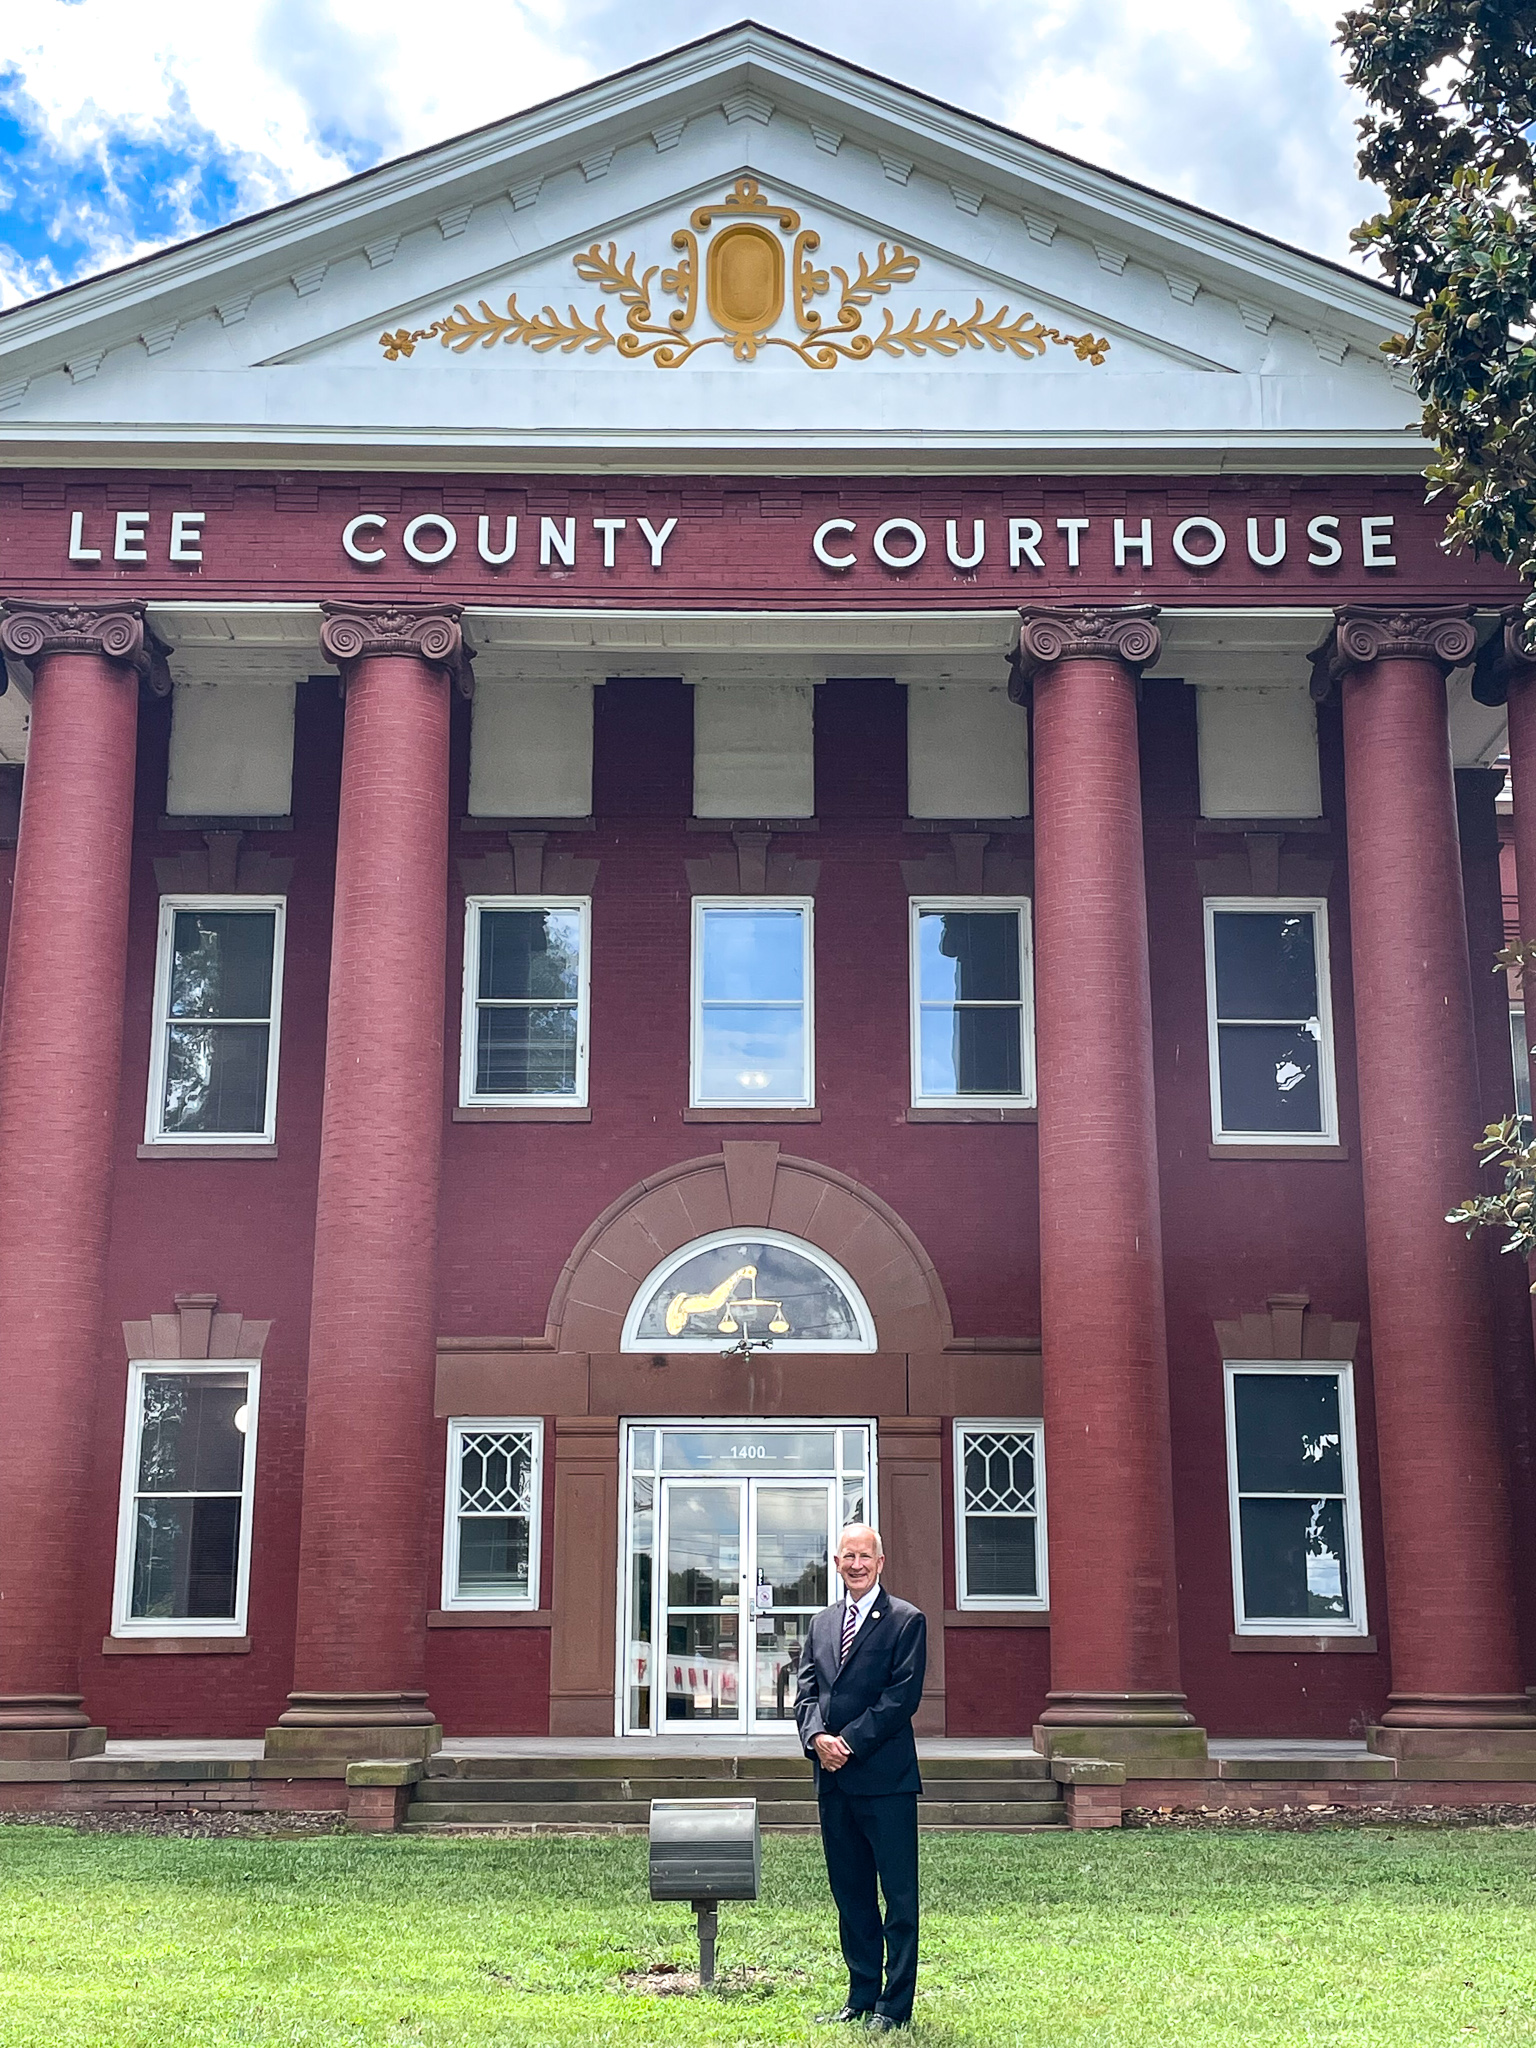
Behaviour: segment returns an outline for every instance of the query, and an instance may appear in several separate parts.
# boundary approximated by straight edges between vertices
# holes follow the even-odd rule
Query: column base
[[[97,1755],[104,1751],[107,1729],[92,1725],[83,1708],[83,1695],[0,1695],[0,1762],[50,1762]]]
[[[277,1725],[265,1731],[265,1758],[298,1761],[344,1761],[368,1759],[426,1759],[442,1746],[442,1729],[427,1705],[425,1692],[404,1692],[341,1694],[293,1693]]]
[[[1052,1759],[1095,1759],[1124,1766],[1127,1776],[1177,1777],[1209,1775],[1215,1768],[1209,1765],[1206,1730],[1195,1725],[1117,1724],[1100,1723],[1076,1726],[1037,1724],[1032,1732],[1036,1751]]]
[[[1536,1741],[1536,1701],[1529,1693],[1505,1695],[1448,1695],[1426,1696],[1392,1693],[1379,1730],[1373,1728],[1371,1735],[1396,1731],[1441,1731],[1458,1735],[1464,1731],[1525,1731]]]
[[[1181,1693],[1052,1692],[1033,1737],[1036,1749],[1049,1758],[1089,1758],[1124,1765],[1129,1775],[1205,1776],[1208,1758],[1206,1731],[1193,1723]]]
[[[1519,1720],[1512,1713],[1502,1720],[1464,1718],[1452,1722],[1448,1711],[1457,1706],[1493,1709],[1498,1702],[1486,1698],[1474,1701],[1413,1701],[1413,1706],[1422,1709],[1434,1706],[1447,1710],[1447,1718],[1406,1724],[1391,1721],[1391,1713],[1366,1731],[1369,1752],[1397,1759],[1399,1763],[1459,1765],[1479,1766],[1498,1765],[1513,1779],[1536,1777],[1536,1720],[1528,1713]]]
[[[1041,1717],[1041,1725],[1048,1730],[1053,1727],[1192,1727],[1194,1719],[1185,1706],[1185,1694],[1174,1692],[1080,1692],[1054,1691],[1047,1694],[1047,1705]]]

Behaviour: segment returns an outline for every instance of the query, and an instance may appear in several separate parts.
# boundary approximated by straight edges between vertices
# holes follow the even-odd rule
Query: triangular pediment
[[[1391,296],[1349,273],[1087,166],[748,24],[484,130],[0,316],[0,408],[14,460],[62,449],[154,459],[226,449],[308,461],[684,459],[698,464],[819,457],[1087,465],[1248,452],[1257,463],[1412,461],[1413,398],[1394,384],[1379,348],[1396,323]]]

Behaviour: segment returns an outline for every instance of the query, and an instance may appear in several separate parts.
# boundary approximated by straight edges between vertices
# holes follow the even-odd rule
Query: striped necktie
[[[847,1600],[841,1638],[840,1664],[846,1663],[855,1638],[858,1621],[858,1608],[852,1600]]]

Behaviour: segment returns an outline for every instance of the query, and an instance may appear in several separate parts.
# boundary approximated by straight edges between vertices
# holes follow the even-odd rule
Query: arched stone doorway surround
[[[945,1624],[964,1618],[945,1613],[943,1418],[967,1414],[1040,1414],[1039,1340],[956,1338],[941,1281],[917,1237],[880,1196],[836,1169],[781,1152],[776,1142],[726,1140],[717,1152],[671,1165],[631,1187],[600,1213],[574,1248],[554,1287],[543,1333],[533,1336],[439,1338],[436,1414],[541,1414],[551,1419],[548,1607],[518,1617],[519,1624],[550,1630],[550,1733],[601,1736],[614,1732],[622,1417],[868,1417],[877,1424],[879,1513],[892,1587],[918,1602],[930,1617],[928,1676],[918,1729],[938,1733],[945,1727]],[[746,1363],[705,1352],[620,1352],[625,1318],[636,1292],[669,1254],[713,1232],[767,1227],[802,1241],[836,1260],[859,1289],[875,1322],[873,1352],[759,1353]],[[456,1618],[433,1614],[428,1625],[450,1625]]]
[[[726,1141],[718,1153],[679,1163],[635,1185],[601,1213],[578,1243],[555,1285],[547,1318],[546,1339],[557,1352],[618,1353],[624,1319],[638,1287],[667,1255],[714,1231],[767,1226],[805,1241],[833,1257],[858,1285],[875,1321],[879,1353],[940,1354],[953,1342],[953,1327],[941,1283],[922,1246],[894,1211],[869,1189],[831,1167],[781,1153],[776,1142]]]

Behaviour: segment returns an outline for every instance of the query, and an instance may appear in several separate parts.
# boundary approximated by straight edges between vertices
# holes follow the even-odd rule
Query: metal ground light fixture
[[[648,1841],[650,1898],[659,1902],[688,1902],[697,1919],[701,1986],[714,1984],[719,1902],[725,1899],[756,1901],[760,1893],[761,1845],[756,1799],[652,1800]]]

